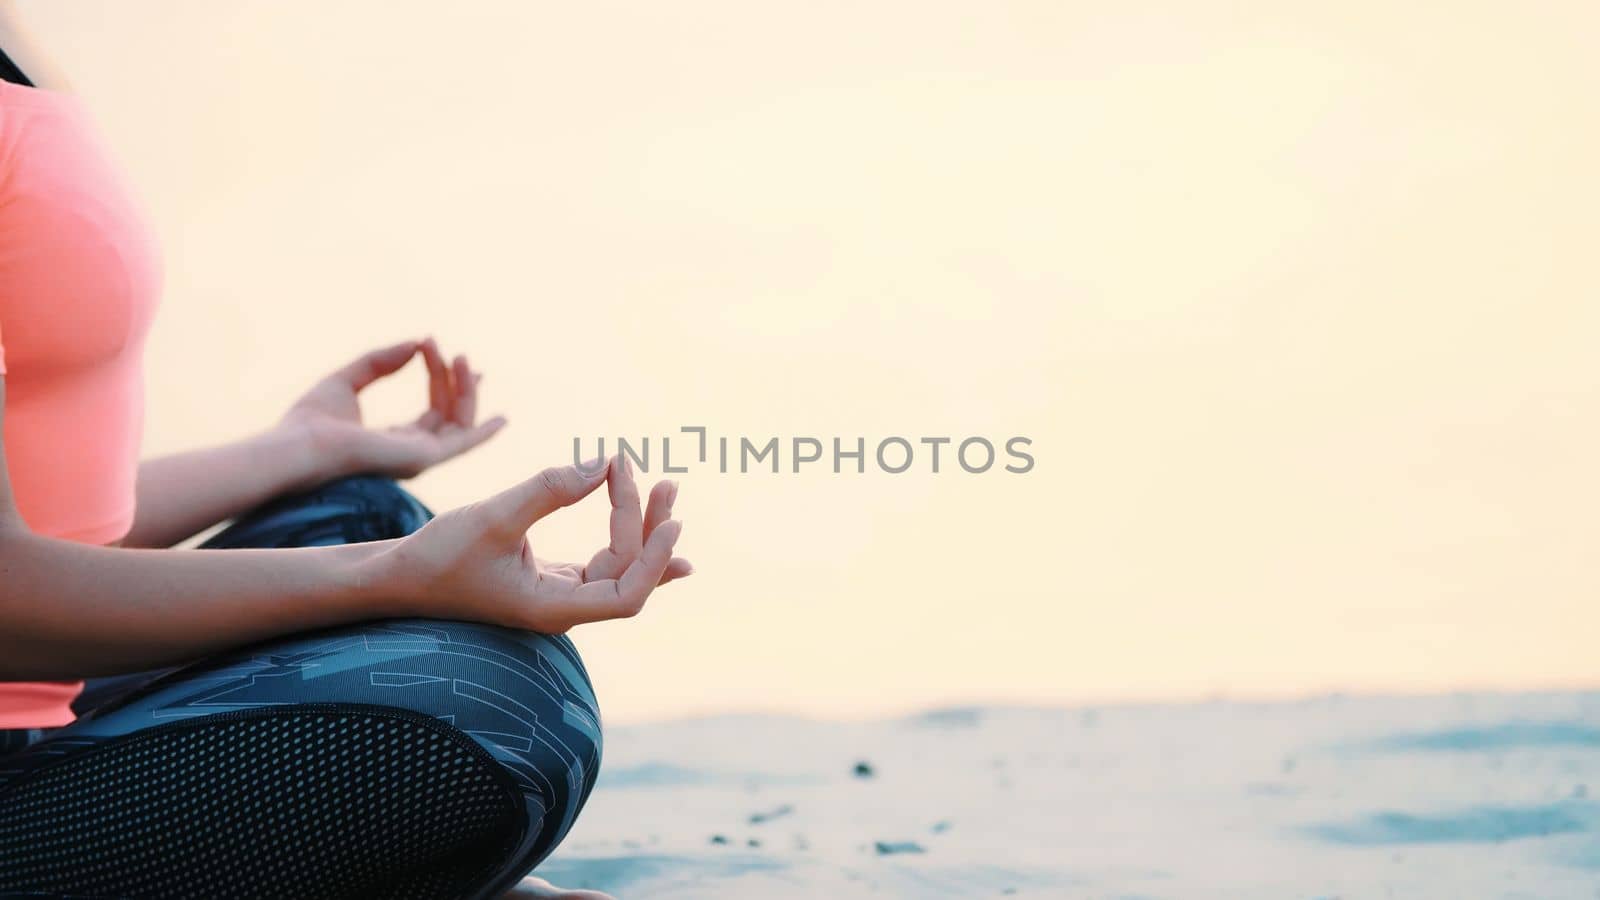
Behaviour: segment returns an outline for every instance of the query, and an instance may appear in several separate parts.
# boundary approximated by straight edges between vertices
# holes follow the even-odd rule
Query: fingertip
[[[478,442],[485,441],[495,436],[509,423],[505,416],[495,416],[479,424],[472,429],[472,433],[478,435]]]
[[[412,358],[416,351],[416,344],[412,342],[403,342],[386,348],[378,353],[377,357],[385,369],[397,370]]]
[[[581,478],[587,481],[596,481],[606,476],[610,470],[610,463],[602,456],[598,456],[583,463],[575,464],[576,469]]]
[[[657,528],[652,535],[653,539],[660,540],[668,546],[674,545],[681,535],[683,526],[682,521],[677,519],[669,519]]]
[[[443,365],[442,355],[434,338],[430,336],[422,340],[418,347],[428,364],[430,371],[436,373]]]

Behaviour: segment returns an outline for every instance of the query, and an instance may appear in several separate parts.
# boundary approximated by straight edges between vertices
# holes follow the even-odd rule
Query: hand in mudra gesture
[[[315,456],[313,468],[322,480],[360,472],[409,478],[480,445],[500,431],[507,421],[502,415],[478,422],[478,386],[482,377],[461,354],[447,364],[435,341],[431,338],[420,341],[408,341],[369,352],[318,381],[287,412],[279,427],[304,431]],[[412,358],[421,355],[428,372],[428,407],[411,422],[378,428],[364,423],[359,398],[360,392],[375,382],[400,371]]]
[[[681,533],[681,523],[670,517],[678,488],[671,482],[659,482],[651,491],[647,510],[641,510],[639,492],[631,466],[619,456],[608,463],[550,468],[495,496],[445,513],[375,557],[376,577],[406,604],[406,613],[439,618],[460,618],[559,635],[578,624],[636,615],[655,587],[693,573],[691,564],[672,554]],[[527,533],[534,523],[591,493],[606,482],[611,505],[610,541],[585,564],[542,560],[535,555]]]

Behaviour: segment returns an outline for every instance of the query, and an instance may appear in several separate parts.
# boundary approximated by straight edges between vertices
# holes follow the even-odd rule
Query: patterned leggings
[[[170,670],[90,683],[79,705],[80,720],[59,730],[0,733],[0,896],[121,898],[479,898],[500,894],[547,856],[568,832],[594,785],[603,745],[597,703],[583,664],[569,639],[450,621],[400,620],[364,623],[278,639]],[[315,546],[392,538],[413,532],[432,516],[426,508],[390,480],[356,476],[273,502],[229,527],[205,545],[218,548]]]

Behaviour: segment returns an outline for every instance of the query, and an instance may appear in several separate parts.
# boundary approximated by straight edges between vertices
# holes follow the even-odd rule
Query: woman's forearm
[[[330,467],[327,454],[319,453],[304,430],[281,426],[264,433],[223,446],[181,453],[146,461],[138,468],[136,518],[123,543],[129,547],[170,547],[199,532],[286,492],[307,488],[340,474]]]
[[[410,613],[376,573],[373,563],[394,541],[321,548],[276,550],[143,550],[95,547],[39,536],[18,527],[0,528],[0,663],[0,680],[68,679],[142,669],[185,661],[224,648],[293,631]]]

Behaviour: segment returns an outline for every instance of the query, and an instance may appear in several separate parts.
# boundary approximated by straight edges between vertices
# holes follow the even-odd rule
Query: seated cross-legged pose
[[[682,526],[671,517],[677,487],[663,481],[643,504],[632,470],[623,459],[547,469],[501,493],[436,517],[395,483],[487,441],[505,420],[477,421],[478,375],[463,356],[447,362],[431,338],[372,351],[322,379],[271,429],[236,444],[137,463],[142,407],[140,359],[161,283],[156,247],[92,139],[84,111],[20,35],[8,4],[1,0],[0,116],[0,897],[177,898],[392,898],[599,897],[524,878],[563,839],[593,787],[601,755],[601,715],[583,664],[565,633],[580,623],[636,615],[654,588],[693,571],[674,551]],[[552,563],[534,555],[526,533],[534,523],[604,486],[611,504],[609,544],[585,563]],[[362,425],[357,393],[420,356],[429,371],[429,407],[413,424],[386,430]],[[170,549],[218,522],[233,522],[197,549]]]

